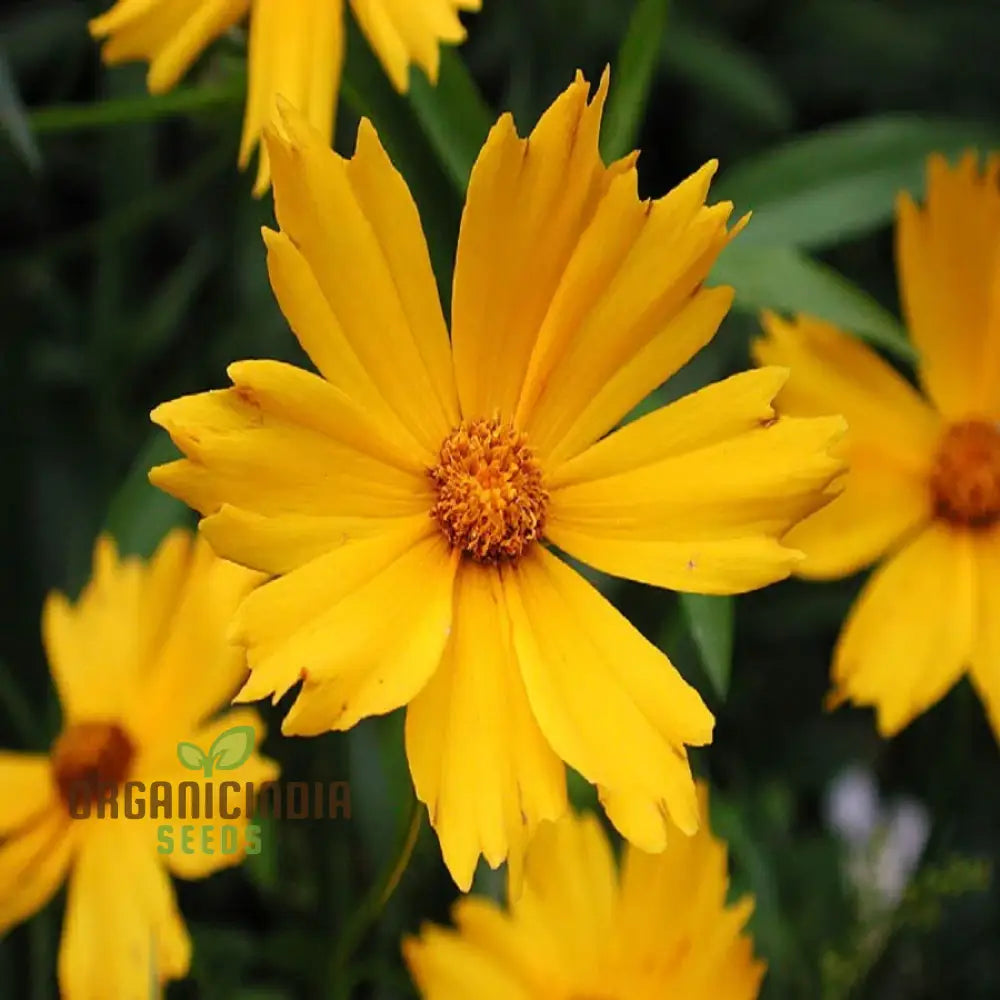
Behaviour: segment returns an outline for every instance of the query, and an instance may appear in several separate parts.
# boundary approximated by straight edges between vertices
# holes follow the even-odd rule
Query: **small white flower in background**
[[[845,873],[858,895],[863,911],[871,916],[894,909],[901,899],[918,865],[930,832],[930,817],[923,805],[915,799],[904,797],[886,805],[882,802],[870,770],[852,765],[831,782],[826,798],[825,812],[828,825],[842,841],[846,850]]]

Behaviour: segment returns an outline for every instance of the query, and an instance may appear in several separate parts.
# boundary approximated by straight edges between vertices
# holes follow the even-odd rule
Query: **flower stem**
[[[390,858],[385,868],[349,919],[336,943],[329,968],[329,978],[333,1000],[350,996],[351,978],[348,974],[348,967],[351,959],[361,941],[378,919],[397,887],[411,859],[422,826],[423,806],[413,794],[407,827],[398,848]]]

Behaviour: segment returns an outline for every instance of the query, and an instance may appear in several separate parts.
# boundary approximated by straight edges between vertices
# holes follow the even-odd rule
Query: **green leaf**
[[[824,129],[771,149],[724,173],[712,193],[735,203],[739,211],[753,210],[753,219],[740,239],[743,244],[791,245],[813,248],[829,246],[879,229],[892,219],[896,196],[901,190],[922,193],[927,155],[936,151],[953,158],[968,148],[993,149],[1000,140],[1000,131],[995,124],[897,115],[869,118]]]
[[[27,116],[34,134],[55,133],[85,129],[98,129],[135,123],[151,122],[167,118],[199,114],[227,108],[237,109],[245,98],[245,80],[239,75],[222,84],[200,87],[183,87],[163,95],[117,98],[89,104],[67,104],[36,109]]]
[[[215,769],[222,770],[234,770],[246,762],[253,753],[256,733],[252,725],[236,726],[226,730],[218,736],[212,744],[208,755],[212,762]]]
[[[735,308],[752,314],[766,308],[785,313],[806,313],[827,320],[910,363],[915,362],[916,354],[899,322],[872,298],[831,268],[790,247],[760,247],[744,244],[741,237],[725,249],[712,271],[712,282],[733,285],[736,291]]]
[[[464,195],[472,168],[493,122],[494,116],[458,54],[452,48],[442,48],[438,82],[433,86],[422,72],[414,69],[411,73],[409,101],[423,130],[458,192]]]
[[[633,149],[637,141],[658,62],[667,20],[668,0],[636,0],[629,23],[612,72],[611,87],[602,126],[601,151],[605,161],[610,162],[624,156]]]
[[[29,125],[27,116],[5,52],[0,47],[0,125],[7,133],[13,146],[24,162],[33,171],[37,171],[41,166],[41,155]]]
[[[687,82],[701,94],[720,104],[726,105],[743,119],[750,119],[771,130],[786,130],[792,123],[794,112],[791,102],[762,61],[751,51],[740,46],[724,34],[716,33],[706,27],[675,23],[667,34],[664,44],[664,69]]]
[[[121,552],[149,557],[168,530],[189,521],[190,514],[186,505],[153,486],[148,479],[149,468],[176,459],[180,455],[165,432],[157,428],[151,434],[112,501],[104,527],[117,541]]]
[[[184,767],[193,770],[201,770],[207,759],[204,753],[196,744],[189,742],[179,742],[177,748],[177,755],[180,762]]]
[[[732,597],[684,593],[679,593],[680,606],[691,636],[697,648],[704,668],[717,694],[723,699],[727,697],[731,673],[733,649],[734,615],[734,601]]]

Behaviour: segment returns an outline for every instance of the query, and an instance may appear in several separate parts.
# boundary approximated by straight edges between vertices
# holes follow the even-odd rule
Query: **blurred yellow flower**
[[[60,990],[65,998],[149,997],[152,983],[185,976],[191,947],[167,873],[194,879],[242,859],[240,837],[227,851],[219,833],[223,821],[192,821],[191,851],[162,852],[158,833],[163,823],[147,813],[126,817],[122,787],[149,791],[153,782],[167,782],[172,789],[195,776],[178,762],[178,741],[187,740],[208,748],[218,734],[235,725],[251,726],[262,736],[258,713],[245,708],[212,718],[247,673],[241,652],[225,642],[225,625],[258,575],[217,559],[206,544],[179,531],[165,539],[147,567],[135,559],[119,560],[112,542],[102,538],[95,547],[93,576],[75,607],[59,594],[50,595],[43,611],[43,638],[63,712],[63,729],[48,755],[0,751],[0,935],[45,905],[68,875],[69,889],[58,967]],[[259,785],[278,776],[274,763],[255,754],[231,777]],[[234,824],[244,833],[245,818]]]
[[[89,23],[93,36],[103,40],[102,56],[109,65],[134,60],[149,60],[148,87],[153,94],[170,90],[211,43],[250,13],[248,91],[239,163],[246,167],[266,125],[273,115],[278,95],[297,107],[329,146],[331,142],[344,53],[344,0],[117,0],[113,7]],[[481,0],[348,0],[357,22],[397,90],[407,91],[410,63],[415,63],[436,83],[439,66],[439,42],[459,44],[466,36],[457,12],[480,10]],[[269,166],[265,149],[260,150],[255,193],[262,194],[269,185]]]
[[[844,577],[885,556],[846,620],[834,655],[832,705],[847,700],[876,707],[879,732],[891,736],[943,696],[967,669],[986,705],[994,730],[1000,735],[1000,188],[1000,157],[991,156],[983,173],[973,153],[951,169],[940,155],[929,159],[926,207],[920,210],[906,193],[898,199],[896,241],[901,294],[910,334],[920,356],[919,374],[926,400],[867,346],[827,324],[804,316],[790,322],[768,315],[763,320],[768,335],[754,346],[758,362],[788,365],[794,373],[778,400],[779,411],[802,415],[842,412],[850,428],[843,447],[850,466],[843,495],[792,532],[788,541],[808,553],[798,572],[817,579]]]
[[[278,132],[268,132],[280,232],[265,231],[271,281],[281,309],[322,376],[274,361],[243,361],[228,368],[235,387],[167,402],[152,413],[188,458],[152,470],[152,481],[204,514],[201,529],[219,554],[278,577],[251,594],[237,613],[233,637],[247,647],[252,674],[240,698],[279,697],[303,682],[282,731],[299,736],[343,728],[407,704],[406,749],[418,796],[427,804],[451,873],[467,889],[480,853],[495,867],[538,821],[560,817],[566,807],[564,760],[597,786],[619,830],[650,851],[663,849],[670,818],[688,834],[698,828],[697,803],[685,747],[711,741],[713,716],[664,656],[543,541],[606,572],[661,586],[712,593],[742,592],[787,576],[799,555],[777,541],[791,525],[827,500],[822,491],[843,466],[825,451],[843,427],[839,418],[774,421],[770,403],[787,374],[777,369],[738,374],[606,435],[642,400],[710,340],[731,303],[731,289],[702,286],[726,241],[730,204],[704,206],[714,162],[656,201],[639,200],[634,155],[605,168],[598,154],[598,135],[608,83],[606,74],[593,102],[581,76],[547,110],[528,140],[519,138],[508,114],[492,129],[472,173],[458,244],[449,339],[416,206],[369,123],[362,122],[354,158],[344,161],[290,108]]]
[[[607,839],[595,816],[570,816],[539,828],[527,851],[523,881],[506,914],[490,899],[465,896],[452,909],[456,930],[425,924],[419,936],[405,940],[402,950],[424,1000],[466,1000],[471,997],[493,1000],[662,1000],[673,997],[689,1000],[754,1000],[765,971],[743,929],[754,907],[748,896],[727,907],[728,881],[726,847],[709,833],[705,791],[701,788],[702,828],[693,838],[672,837],[663,853],[651,855],[626,847],[620,875]]]

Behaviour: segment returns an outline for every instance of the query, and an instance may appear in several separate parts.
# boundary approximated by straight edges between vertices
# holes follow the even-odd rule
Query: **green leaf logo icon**
[[[254,749],[255,729],[251,726],[245,725],[233,727],[222,732],[214,741],[206,755],[196,744],[188,742],[179,743],[177,749],[178,759],[183,766],[192,770],[202,770],[205,777],[211,777],[214,770],[233,770],[239,767],[249,759]]]
[[[201,770],[204,766],[206,758],[202,750],[195,744],[188,742],[182,742],[178,744],[177,751],[178,758],[181,764],[186,768],[193,770]]]

